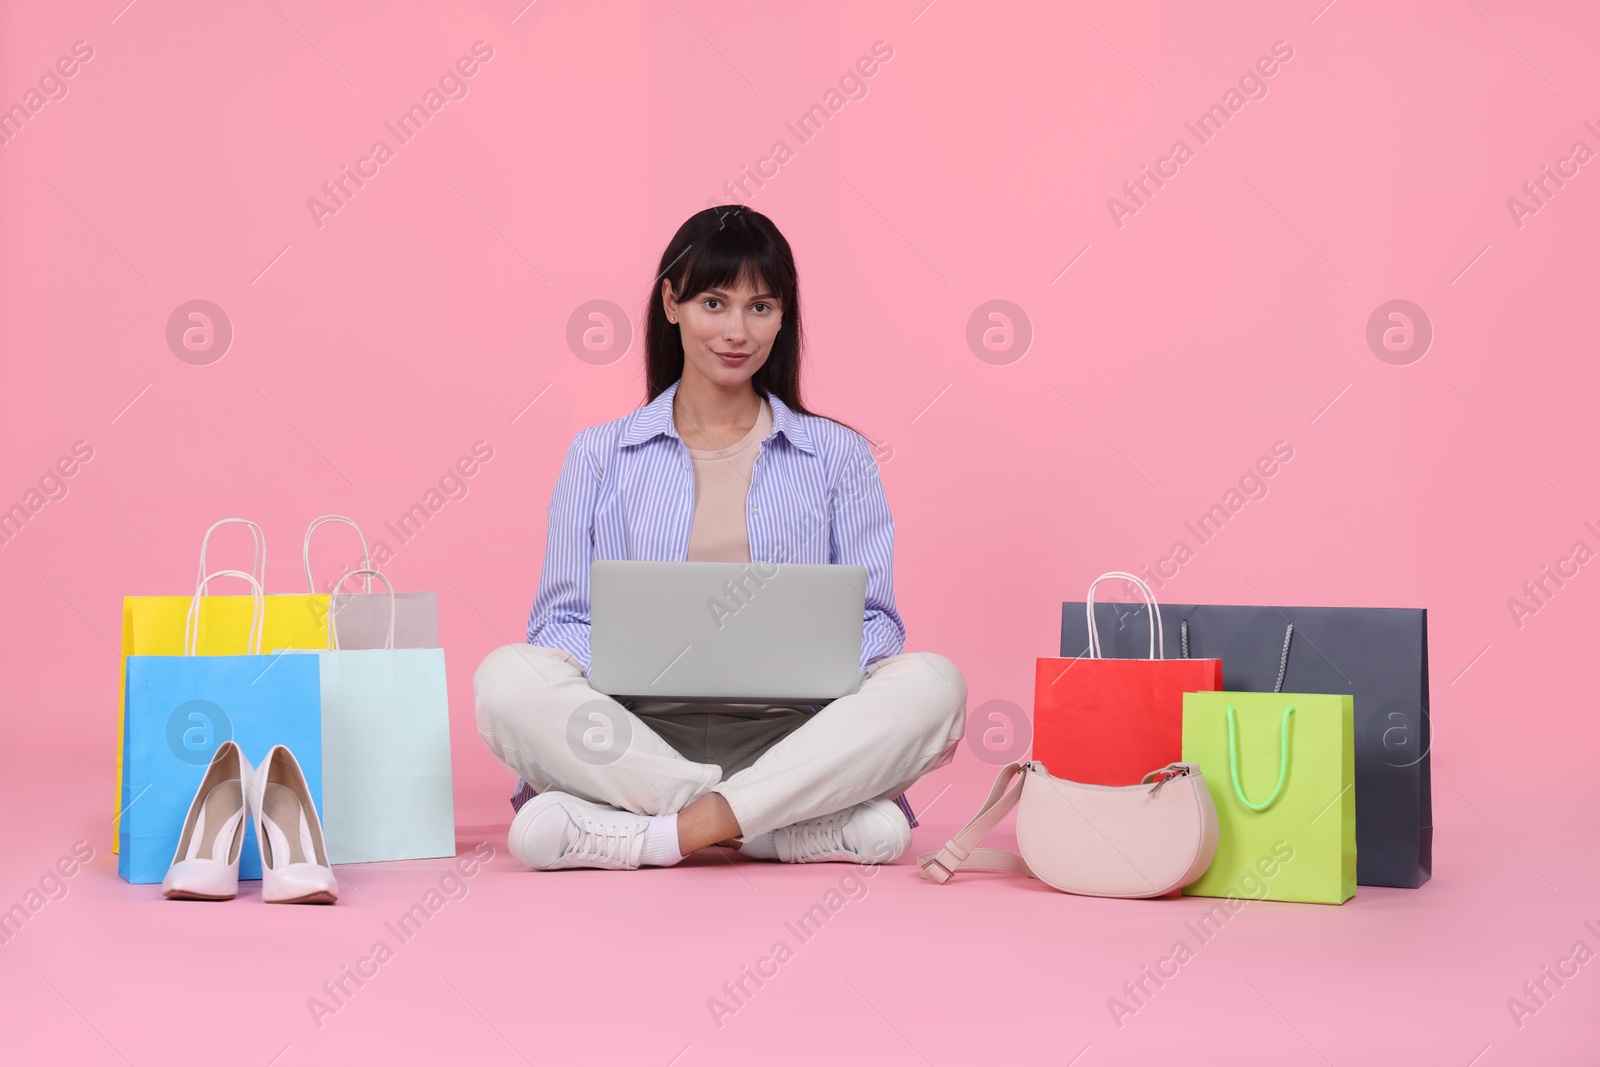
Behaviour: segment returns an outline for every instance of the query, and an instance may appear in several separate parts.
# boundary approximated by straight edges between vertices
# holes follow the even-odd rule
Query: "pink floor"
[[[1590,681],[1600,608],[1595,295],[1600,153],[1600,4],[1511,0],[1227,0],[667,2],[78,0],[0,4],[0,109],[41,85],[37,113],[0,147],[0,516],[27,500],[27,528],[0,537],[0,916],[31,899],[39,906],[0,945],[0,1067],[50,1065],[876,1065],[1592,1067],[1600,1063],[1600,717]],[[961,666],[971,700],[1032,708],[1035,657],[1057,652],[1061,609],[1103,570],[1181,567],[1158,591],[1169,602],[1424,607],[1429,611],[1436,877],[1419,891],[1364,889],[1343,907],[1252,903],[1204,945],[1187,928],[1210,902],[1075,899],[1010,876],[922,882],[909,857],[876,873],[700,859],[671,871],[530,873],[503,854],[511,778],[476,737],[470,679],[486,652],[522,636],[544,553],[547,500],[573,434],[634,409],[644,392],[638,319],[668,237],[690,213],[733,196],[733,178],[792,242],[805,283],[806,401],[869,434],[896,522],[896,597],[912,642]],[[110,828],[122,597],[190,592],[201,532],[226,515],[259,520],[271,539],[267,592],[298,593],[305,525],[330,511],[358,519],[399,590],[436,590],[449,677],[458,847],[497,853],[467,880],[444,861],[346,869],[336,907],[172,903],[116,877]],[[995,772],[963,744],[954,763],[913,788],[927,851],[971,815]],[[321,192],[435,84],[466,89],[330,218]],[[1107,1005],[1182,939],[1194,958],[1120,1020]],[[1172,177],[1173,143],[1226,99],[1243,108]],[[1237,486],[1251,499],[1189,558],[1172,545]],[[1374,328],[1395,299],[1424,309],[1409,348]],[[194,299],[216,305],[229,341],[177,332]],[[804,944],[787,927],[833,891],[844,905]],[[793,122],[856,84],[822,135],[796,138]],[[317,547],[318,583],[354,561],[349,536]],[[495,52],[469,83],[440,80],[477,41]],[[403,944],[388,925],[431,900],[438,910]],[[1249,472],[1280,443],[1295,455],[1267,485]],[[94,857],[62,885],[49,874],[81,840]],[[878,41],[895,52],[866,82],[849,75]],[[783,940],[785,961],[759,989],[745,976]],[[249,565],[241,530],[210,558]],[[452,474],[481,446],[494,452],[466,482]],[[577,329],[596,314],[616,327],[604,343]],[[428,500],[426,529],[389,532]],[[1554,994],[1514,1017],[1535,980]],[[797,150],[773,179],[775,139]]]
[[[1582,776],[1533,791],[1483,783],[1461,790],[1439,774],[1437,876],[1421,890],[1363,889],[1343,907],[1252,902],[1203,944],[1187,926],[1211,903],[1194,898],[1131,903],[1072,897],[1005,875],[964,875],[943,888],[921,880],[907,857],[867,878],[845,865],[786,866],[702,856],[673,871],[535,873],[518,870],[504,850],[504,825],[461,828],[459,853],[494,855],[469,877],[450,878],[451,860],[342,868],[342,900],[334,907],[266,907],[250,884],[238,900],[217,904],[163,902],[156,886],[128,887],[116,877],[100,810],[104,783],[64,781],[49,799],[24,794],[9,775],[0,784],[7,840],[0,876],[9,907],[79,838],[93,841],[97,855],[0,950],[5,1062],[136,1065],[437,1063],[756,1064],[1129,1064],[1184,1059],[1205,1064],[1592,1064],[1600,1062],[1600,966],[1584,966],[1518,1028],[1506,1002],[1581,942],[1600,947],[1600,914],[1594,785]],[[912,793],[930,811],[915,846],[933,847],[976,805],[990,770],[967,754]],[[1118,1025],[1108,1004],[1181,939],[1195,955]],[[804,941],[790,925],[819,902],[838,910]],[[395,932],[400,916],[418,904],[436,909],[423,927]],[[743,980],[750,995],[729,998],[723,983]],[[759,987],[744,975],[759,966],[771,975]],[[347,992],[330,999],[322,985],[343,980]],[[783,962],[761,962],[784,941]],[[358,987],[346,968],[370,974]]]

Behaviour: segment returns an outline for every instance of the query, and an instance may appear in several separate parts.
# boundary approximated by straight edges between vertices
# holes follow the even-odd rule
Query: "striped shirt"
[[[552,494],[545,559],[527,630],[527,642],[568,651],[588,671],[590,662],[589,564],[594,560],[686,560],[695,504],[691,458],[673,422],[672,403],[679,383],[675,382],[648,404],[619,419],[579,431],[568,450]],[[895,605],[892,575],[894,524],[871,449],[863,436],[826,418],[793,412],[778,397],[769,395],[773,422],[756,458],[746,507],[751,559],[756,562],[862,565],[867,570],[861,668],[903,651],[905,630]]]
[[[695,499],[691,457],[675,426],[672,405],[679,383],[675,382],[650,403],[621,418],[579,431],[569,448],[552,494],[545,559],[527,630],[527,642],[568,652],[588,671],[590,664],[589,564],[594,560],[686,560],[693,521]],[[773,421],[755,462],[745,511],[752,562],[858,564],[867,568],[861,668],[903,651],[905,629],[895,605],[893,586],[894,523],[870,447],[863,436],[826,418],[791,411],[777,396],[767,394]],[[520,780],[510,802],[518,811],[536,792]],[[913,829],[920,825],[904,794],[895,799]]]

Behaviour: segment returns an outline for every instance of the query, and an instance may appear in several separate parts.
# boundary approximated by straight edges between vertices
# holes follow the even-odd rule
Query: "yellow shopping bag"
[[[124,598],[122,634],[122,682],[119,686],[116,758],[116,802],[112,830],[113,852],[118,848],[121,811],[127,660],[129,656],[180,656],[184,654],[184,630],[192,596],[130,596]],[[329,598],[327,594],[266,596],[264,610],[262,649],[321,649],[327,646]],[[235,655],[252,632],[253,596],[207,596],[197,643],[198,655]],[[225,519],[213,525],[202,540],[199,575],[204,576],[206,547],[212,532],[225,524],[240,523],[250,528],[256,544],[256,561],[251,573],[259,582],[265,571],[265,542],[259,526],[247,519]],[[217,744],[229,738],[215,738]]]

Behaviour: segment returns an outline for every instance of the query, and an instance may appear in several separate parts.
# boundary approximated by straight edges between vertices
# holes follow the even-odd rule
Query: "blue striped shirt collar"
[[[672,415],[672,403],[681,379],[668,386],[656,399],[629,415],[621,437],[620,446],[627,446],[641,443],[661,434],[679,438]],[[810,454],[815,454],[815,448],[799,415],[792,411],[774,394],[766,393],[773,415],[773,427],[768,437],[781,432],[791,444]]]

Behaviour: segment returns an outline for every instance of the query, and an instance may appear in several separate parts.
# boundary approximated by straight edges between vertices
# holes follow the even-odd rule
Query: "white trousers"
[[[894,798],[926,773],[950,763],[964,730],[967,684],[959,669],[946,657],[923,651],[884,658],[871,666],[856,693],[832,701],[772,743],[754,762],[724,779],[720,765],[690,761],[620,703],[593,689],[579,663],[562,650],[515,643],[490,652],[475,674],[474,687],[478,731],[491,752],[538,791],[556,790],[640,814],[674,813],[713,790],[723,795],[747,838],[806,819],[836,812],[873,798]]]

